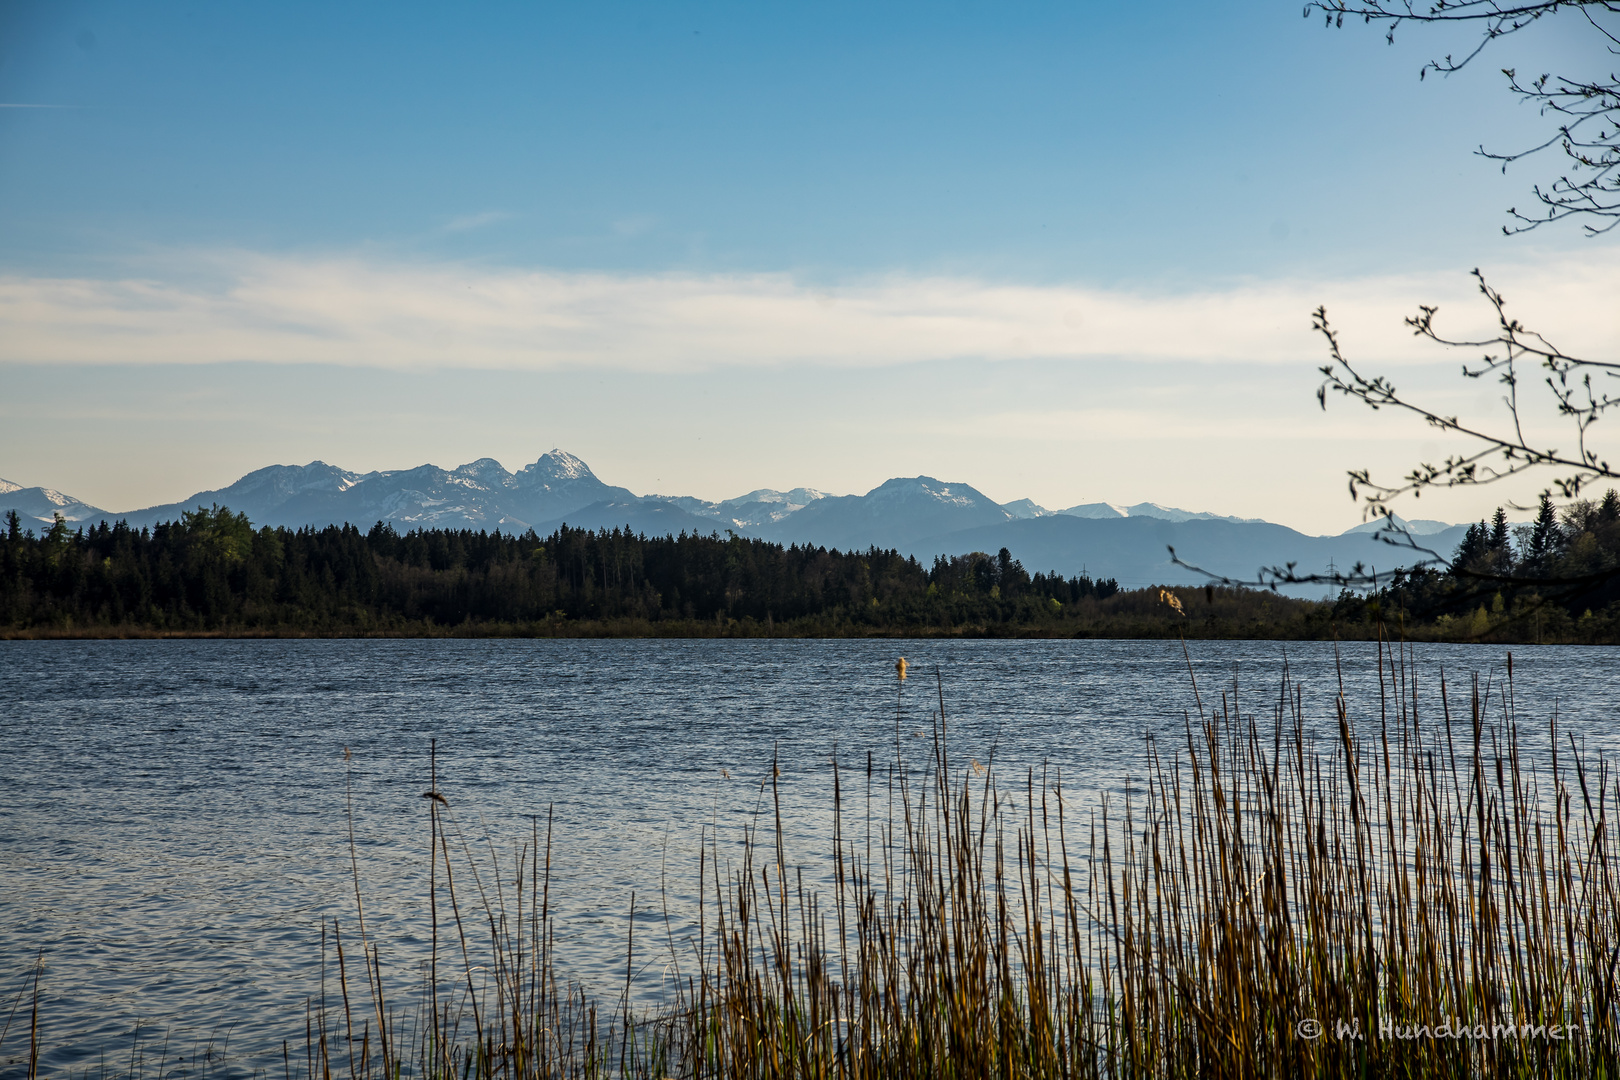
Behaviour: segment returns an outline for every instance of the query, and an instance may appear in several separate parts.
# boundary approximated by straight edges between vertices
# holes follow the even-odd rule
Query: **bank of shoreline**
[[[848,551],[719,536],[656,537],[563,528],[548,537],[430,530],[399,534],[389,528],[257,529],[242,515],[218,507],[148,531],[117,527],[73,532],[61,521],[42,537],[10,525],[0,537],[0,639],[195,637],[624,638],[1008,638],[1197,639],[1298,641],[1387,639],[1485,643],[1604,644],[1620,642],[1620,576],[1599,571],[1580,589],[1475,572],[1395,571],[1371,587],[1310,600],[1233,582],[1123,587],[1116,579],[1029,569],[1007,549],[936,557],[930,566],[895,550]]]
[[[0,627],[0,641],[199,640],[509,640],[542,639],[607,640],[1105,640],[1269,641],[1277,642],[1398,640],[1417,643],[1602,646],[1620,644],[1613,635],[1538,637],[1534,628],[1496,627],[1484,636],[1445,634],[1430,625],[1405,626],[1371,623],[1312,627],[1304,631],[1289,627],[1200,625],[1194,622],[1140,622],[1084,627],[980,624],[951,627],[925,626],[863,626],[799,628],[780,624],[768,626],[749,620],[733,620],[722,626],[711,620],[654,623],[610,620],[560,620],[525,624],[477,623],[447,626],[424,623],[376,628],[351,627],[241,626],[174,628],[139,625]]]

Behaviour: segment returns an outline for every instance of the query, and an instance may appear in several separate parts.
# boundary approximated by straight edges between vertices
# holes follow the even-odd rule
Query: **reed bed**
[[[560,975],[548,824],[503,859],[465,839],[449,809],[455,794],[431,785],[433,971],[402,1010],[365,922],[357,868],[355,925],[323,937],[327,990],[312,1004],[303,1054],[287,1053],[287,1076],[441,1080],[574,1078],[1189,1077],[1608,1077],[1620,1075],[1616,980],[1620,951],[1620,896],[1606,808],[1620,788],[1602,757],[1584,752],[1552,722],[1521,718],[1510,679],[1442,688],[1440,715],[1422,715],[1408,654],[1382,645],[1377,715],[1353,716],[1341,683],[1329,728],[1308,721],[1305,693],[1290,675],[1256,708],[1232,689],[1188,712],[1174,743],[1145,742],[1143,781],[1133,792],[1082,806],[1054,775],[999,776],[995,768],[953,758],[943,693],[925,760],[905,764],[897,726],[895,770],[830,762],[834,833],[811,882],[785,849],[779,771],[739,847],[703,833],[696,920],[647,944],[628,919],[623,994],[600,1000]],[[668,963],[675,987],[660,1007],[633,1009],[630,978],[638,956]],[[885,791],[877,812],[851,813],[851,791]]]

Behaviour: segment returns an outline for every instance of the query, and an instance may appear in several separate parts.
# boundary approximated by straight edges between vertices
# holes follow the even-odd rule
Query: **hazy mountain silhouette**
[[[901,547],[921,538],[1012,521],[1013,515],[977,490],[965,484],[948,484],[927,476],[891,479],[863,496],[827,497],[813,502],[797,512],[755,530],[755,535],[785,543],[810,543],[837,548]]]
[[[297,527],[388,522],[396,529],[435,528],[551,532],[563,524],[594,530],[620,528],[647,534],[731,533],[786,543],[810,544],[842,549],[895,548],[930,562],[934,556],[1007,548],[1030,570],[1117,578],[1122,585],[1202,583],[1205,579],[1170,562],[1167,547],[1213,573],[1252,580],[1260,567],[1294,563],[1302,574],[1349,568],[1359,562],[1383,571],[1412,563],[1418,556],[1377,540],[1377,522],[1331,537],[1314,537],[1271,523],[1143,503],[1128,505],[1092,502],[1053,512],[1026,499],[1000,505],[969,485],[924,476],[891,479],[863,495],[829,496],[810,488],[760,489],[719,503],[685,496],[638,495],[604,482],[578,457],[555,449],[513,474],[488,457],[448,470],[433,465],[360,474],[321,462],[259,469],[222,489],[200,492],[182,501],[114,515],[55,490],[0,481],[0,512],[16,508],[28,528],[49,527],[54,512],[76,525],[124,519],[136,527],[175,520],[185,511],[217,504],[246,514],[257,525]],[[1424,544],[1445,556],[1457,546],[1466,527],[1426,521],[1412,523]],[[1325,586],[1294,591],[1320,595]]]
[[[1274,523],[1200,519],[1177,521],[1141,516],[1107,519],[1093,519],[1054,515],[918,538],[902,545],[900,550],[927,560],[940,553],[1010,550],[1028,570],[1115,577],[1124,588],[1155,584],[1203,584],[1209,579],[1170,562],[1169,546],[1182,558],[1210,572],[1240,580],[1254,580],[1261,566],[1283,566],[1293,561],[1299,574],[1346,571],[1359,562],[1381,572],[1412,564],[1417,558],[1412,551],[1392,546],[1367,533],[1353,531],[1336,536],[1310,536]],[[1442,532],[1419,538],[1421,543],[1448,556],[1461,540],[1467,526],[1453,526]],[[1318,596],[1329,589],[1324,584],[1290,589],[1292,595]]]

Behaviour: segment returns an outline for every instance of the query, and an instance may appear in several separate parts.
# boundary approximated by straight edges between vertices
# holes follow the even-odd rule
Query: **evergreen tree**
[[[1452,566],[1457,569],[1472,569],[1488,552],[1489,536],[1484,521],[1469,526],[1452,559]]]
[[[1488,544],[1490,551],[1502,558],[1511,557],[1509,526],[1505,511],[1502,507],[1497,507],[1492,522],[1492,526]]]
[[[1549,493],[1543,491],[1530,539],[1526,562],[1538,572],[1546,573],[1562,539],[1558,529],[1556,513]]]
[[[124,522],[76,528],[58,516],[41,536],[14,518],[0,521],[0,637],[69,633],[269,634],[724,635],[860,636],[946,633],[973,636],[1155,637],[1188,631],[1155,588],[1122,590],[1115,579],[1028,572],[1009,550],[938,557],[930,569],[893,550],[840,551],[731,536],[653,536],[564,528],[547,537],[444,529],[396,533],[391,527],[254,528],[244,515],[216,506],[188,512],[178,521],[133,530]],[[1500,566],[1489,547],[1506,523],[1499,514],[1494,531],[1485,521],[1470,525],[1451,575],[1420,569],[1398,574],[1375,596],[1344,595],[1331,607],[1228,586],[1202,591],[1200,637],[1318,637],[1364,633],[1394,610],[1412,615],[1441,637],[1457,633],[1436,617],[1516,608],[1521,594],[1534,593],[1568,616],[1558,636],[1586,641],[1620,640],[1620,578],[1577,593],[1478,578]],[[1554,563],[1543,575],[1599,575],[1620,563],[1620,495],[1601,505],[1579,501],[1555,519],[1550,502],[1523,540]],[[1481,565],[1473,581],[1464,571],[1471,560]]]

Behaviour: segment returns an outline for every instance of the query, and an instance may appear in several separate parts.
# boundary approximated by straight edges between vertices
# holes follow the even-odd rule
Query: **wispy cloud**
[[[490,211],[475,214],[456,216],[439,228],[441,233],[454,233],[474,230],[509,219],[514,215],[501,211]]]
[[[1464,272],[1442,277],[1265,282],[1203,292],[1161,293],[897,274],[848,282],[832,289],[773,274],[645,275],[483,269],[454,264],[401,264],[347,257],[302,258],[218,252],[165,261],[161,275],[96,279],[0,276],[0,361],[61,364],[182,363],[268,361],[406,368],[693,370],[742,365],[886,366],[949,359],[1120,358],[1293,364],[1322,356],[1309,328],[1309,312],[1325,301],[1352,352],[1371,361],[1438,358],[1401,324],[1419,302],[1440,303],[1443,323],[1461,335],[1486,329],[1489,315]],[[1620,345],[1620,267],[1595,259],[1506,268],[1496,278],[1521,317],[1567,349],[1613,354]]]
[[[1038,409],[993,412],[945,419],[912,416],[895,421],[899,429],[925,435],[1024,443],[1120,443],[1149,436],[1156,442],[1194,441],[1201,443],[1254,440],[1254,418],[1265,410],[1255,410],[1238,421],[1233,410],[1201,411],[1182,402],[1158,409],[1107,405],[1075,409]],[[1264,436],[1269,439],[1305,441],[1366,438],[1368,428],[1361,414],[1340,408],[1324,415],[1311,400],[1308,408],[1298,407],[1281,419],[1274,415],[1265,416]]]
[[[645,235],[657,225],[657,219],[650,215],[636,215],[613,221],[612,230],[618,237],[629,238]]]

